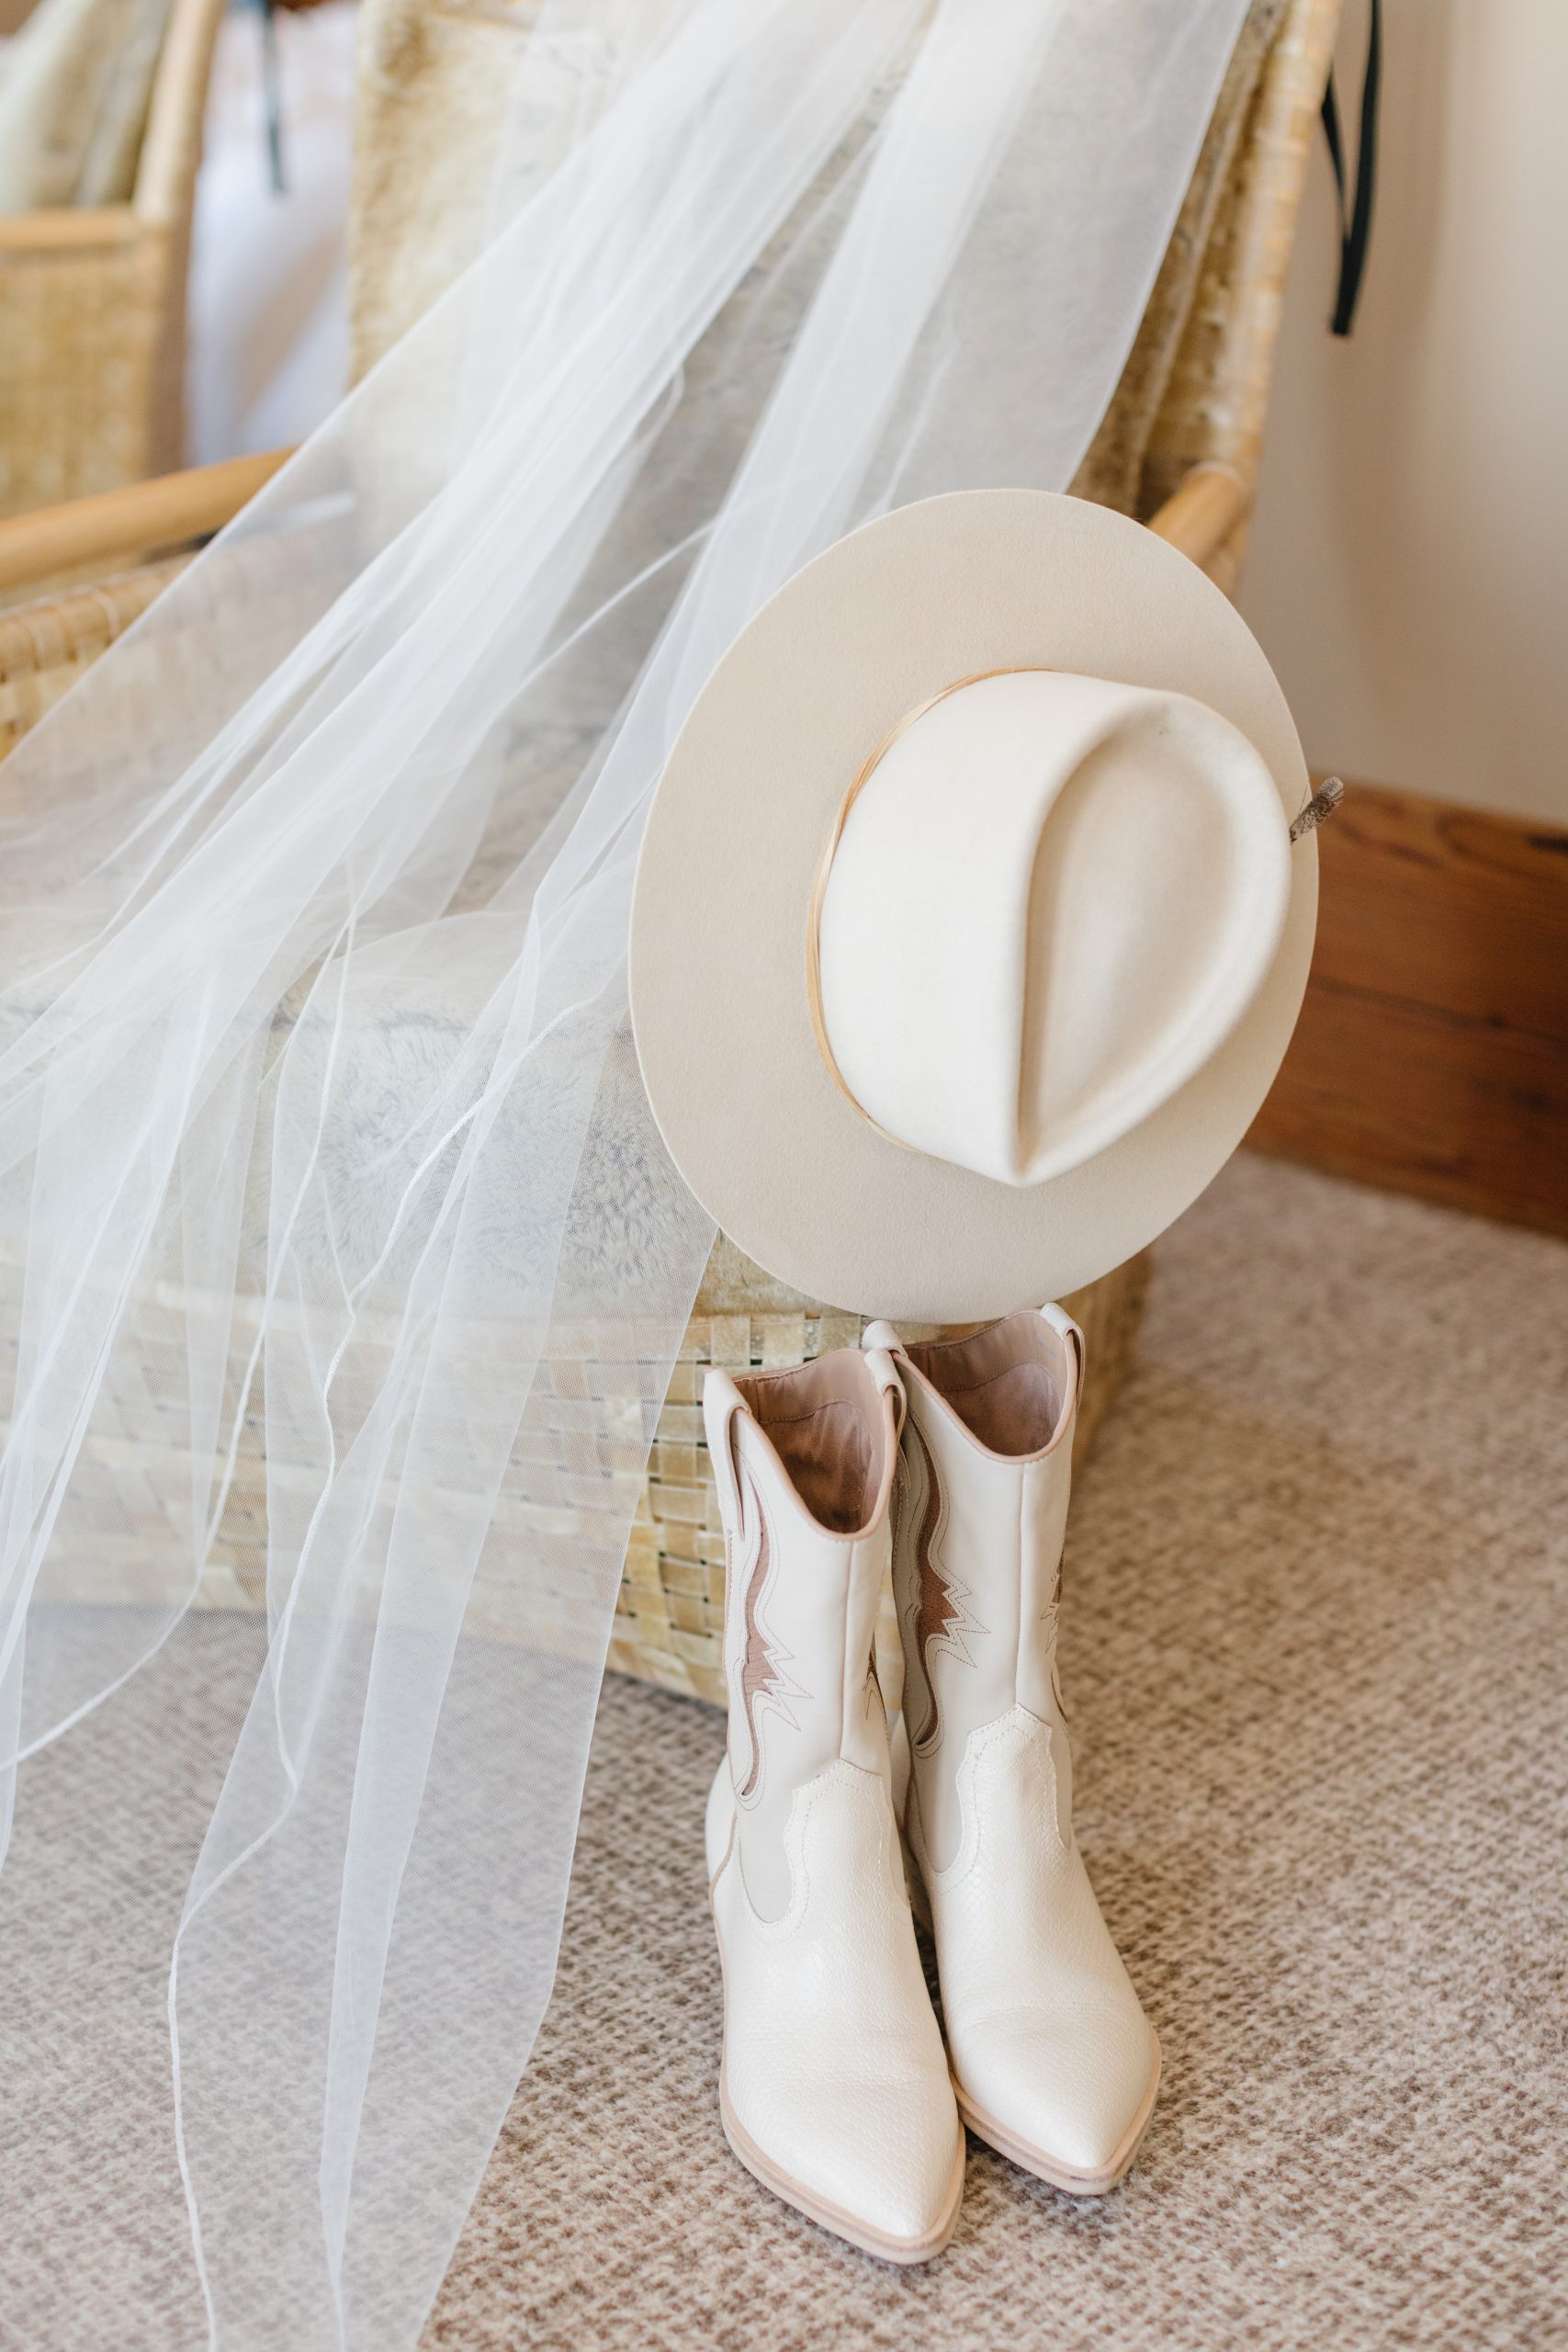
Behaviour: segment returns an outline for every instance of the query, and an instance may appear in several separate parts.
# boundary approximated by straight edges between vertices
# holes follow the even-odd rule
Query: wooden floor
[[[1300,1024],[1279,1080],[1248,1138],[1257,1148],[1348,1177],[1552,1232],[1568,1234],[1568,832],[1374,786],[1351,785],[1342,808],[1320,833],[1322,888],[1317,948]]]

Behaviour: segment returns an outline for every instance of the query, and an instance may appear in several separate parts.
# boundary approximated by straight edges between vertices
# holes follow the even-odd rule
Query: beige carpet
[[[1568,1774],[1568,1249],[1243,1159],[1161,1245],[1141,1368],[1078,1490],[1069,1545],[1063,1668],[1077,1755],[1079,1834],[1104,1906],[1165,2045],[1165,2091],[1138,2169],[1111,2200],[1075,2203],[974,2146],[959,2234],[935,2266],[897,2274],[843,2247],[773,2202],[730,2159],[717,2124],[718,1983],[700,1861],[700,1806],[722,1736],[716,1715],[620,1681],[604,1700],[557,1998],[426,2336],[426,2352],[536,2347],[804,2352],[839,2346],[1180,2352],[1429,2346],[1547,2352],[1568,2344],[1568,2055],[1564,2055],[1564,1799]]]

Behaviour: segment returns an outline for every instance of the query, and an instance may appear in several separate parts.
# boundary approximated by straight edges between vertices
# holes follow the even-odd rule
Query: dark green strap
[[[1337,187],[1341,231],[1340,269],[1330,332],[1339,337],[1348,336],[1360,289],[1370,240],[1375,184],[1379,95],[1381,79],[1382,0],[1371,0],[1367,55],[1362,85],[1356,181],[1353,203],[1347,214],[1347,189],[1344,153],[1335,82],[1331,69],[1322,106],[1322,119]]]

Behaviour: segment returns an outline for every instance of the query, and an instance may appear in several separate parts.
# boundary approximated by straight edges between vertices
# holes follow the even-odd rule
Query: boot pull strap
[[[1086,1343],[1082,1329],[1057,1303],[1049,1302],[1040,1309],[1041,1317],[1060,1336],[1070,1342],[1074,1352],[1076,1364],[1075,1400],[1081,1396],[1086,1362]]]
[[[891,1327],[882,1324],[870,1326],[861,1343],[864,1362],[879,1390],[892,1397],[894,1412],[894,1439],[896,1445],[901,1438],[907,1411],[907,1395],[889,1345],[878,1339],[873,1341],[872,1334],[891,1330]]]

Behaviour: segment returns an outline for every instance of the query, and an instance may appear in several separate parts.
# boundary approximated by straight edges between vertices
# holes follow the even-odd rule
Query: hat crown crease
[[[1285,842],[1277,795],[1259,754],[1221,715],[1180,695],[1041,668],[970,680],[937,699],[897,731],[847,809],[822,898],[819,941],[822,1025],[838,1081],[863,1114],[901,1144],[1011,1186],[1031,1186],[1082,1162],[1163,1101],[1241,1016],[1265,970],[1283,915]]]

